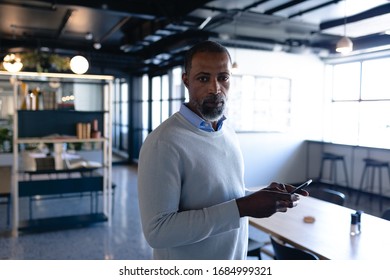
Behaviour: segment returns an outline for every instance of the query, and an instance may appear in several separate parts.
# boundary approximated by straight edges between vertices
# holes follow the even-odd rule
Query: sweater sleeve
[[[160,141],[154,141],[150,143],[145,142],[141,150],[138,173],[138,191],[142,225],[145,237],[150,245],[154,248],[164,248],[180,246],[191,244],[202,240],[208,237],[230,231],[240,227],[240,218],[235,198],[215,205],[213,205],[200,209],[186,210],[180,212],[181,182],[181,177],[180,158],[178,152],[168,144]]]

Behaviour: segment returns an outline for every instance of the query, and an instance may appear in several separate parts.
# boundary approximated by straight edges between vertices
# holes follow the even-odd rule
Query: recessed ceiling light
[[[96,42],[93,44],[93,47],[97,50],[101,48],[102,46],[100,43]]]
[[[87,32],[89,33],[86,33],[85,38],[87,40],[92,40],[93,38],[93,34],[91,32]]]

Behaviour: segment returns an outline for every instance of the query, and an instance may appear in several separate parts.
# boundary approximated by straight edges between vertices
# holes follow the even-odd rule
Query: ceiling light
[[[346,32],[347,19],[346,4],[347,1],[345,0],[344,5],[344,10],[345,8],[344,15],[344,35],[337,43],[336,48],[336,52],[343,53],[341,54],[346,54],[352,51],[353,49],[353,44],[351,40],[347,37]]]
[[[92,40],[93,38],[93,34],[91,32],[87,32],[89,33],[86,33],[85,38],[87,40]]]
[[[348,37],[344,36],[337,42],[336,48],[336,52],[338,52],[344,54],[351,52],[353,49],[353,44],[352,42]]]
[[[14,73],[18,72],[22,69],[23,65],[20,57],[14,54],[9,54],[5,56],[3,60],[3,65],[5,69],[9,72]]]
[[[87,59],[84,57],[80,55],[76,55],[78,56],[74,56],[70,61],[70,67],[73,72],[77,74],[83,74],[87,71],[89,67],[89,63]]]
[[[205,26],[211,21],[212,17],[210,16],[208,17],[199,25],[198,29],[204,29]]]
[[[95,42],[93,45],[93,47],[97,50],[99,50],[101,47],[102,46],[101,43]]]

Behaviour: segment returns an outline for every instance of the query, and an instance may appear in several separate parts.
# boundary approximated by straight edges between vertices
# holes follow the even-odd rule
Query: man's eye
[[[202,76],[197,79],[202,82],[206,82],[210,79],[206,76]]]
[[[228,81],[229,80],[229,76],[227,75],[223,75],[225,76],[219,76],[219,78],[217,78],[221,81]]]

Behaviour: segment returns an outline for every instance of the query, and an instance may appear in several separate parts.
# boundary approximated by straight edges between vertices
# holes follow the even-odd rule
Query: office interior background
[[[348,171],[351,175],[350,187],[357,190],[364,163],[362,159],[368,155],[385,160],[389,157],[390,137],[389,94],[386,86],[388,70],[390,66],[390,37],[387,33],[386,18],[390,11],[389,1],[330,1],[271,1],[194,1],[188,6],[177,1],[163,1],[170,4],[165,12],[174,14],[171,18],[156,14],[135,1],[113,1],[103,7],[104,1],[74,4],[70,1],[56,1],[56,11],[69,11],[69,18],[74,17],[78,10],[109,10],[107,23],[117,22],[117,27],[97,25],[91,28],[105,30],[106,37],[94,35],[99,41],[80,44],[78,53],[83,53],[90,58],[90,73],[114,75],[113,92],[111,97],[113,166],[120,164],[136,165],[140,148],[147,135],[162,122],[179,109],[180,105],[188,99],[187,93],[181,81],[183,54],[191,44],[204,39],[216,40],[225,45],[238,66],[232,75],[227,116],[229,121],[237,131],[245,161],[245,182],[248,187],[266,185],[272,181],[296,183],[318,176],[321,160],[321,153],[325,150],[345,154],[348,164]],[[47,47],[54,42],[47,34],[32,44],[30,36],[44,32],[25,27],[25,23],[15,24],[5,15],[0,18],[1,26],[12,26],[12,31],[1,30],[0,47],[3,55],[17,49],[21,42],[30,40],[25,49],[36,49],[44,47],[50,49],[77,48],[76,40],[56,48]],[[11,74],[4,72],[0,81],[0,99],[2,127],[9,127],[14,111],[13,89],[9,81]],[[112,45],[106,48],[105,43],[111,44],[111,38],[127,32],[132,28],[142,34],[136,23],[142,22],[144,30],[150,18],[154,20],[153,32],[134,43],[129,37],[127,45],[121,40],[121,55],[110,53]],[[355,44],[352,53],[346,55],[335,52],[337,40],[349,34]],[[0,1],[0,9],[4,14],[8,8],[14,12],[29,8],[25,1]],[[65,29],[55,36],[76,36],[66,24],[83,27],[92,25],[63,21]],[[53,1],[31,1],[35,10],[53,9]],[[0,165],[12,165],[12,152],[3,150],[0,156]],[[365,35],[354,35],[357,29],[363,32],[361,25],[352,27],[363,20],[375,20],[376,24],[366,24]],[[187,27],[185,35],[180,34],[186,20],[198,23],[195,27]],[[0,205],[1,220],[5,221],[5,205]],[[299,25],[288,30],[290,18]],[[172,12],[172,5],[176,3],[182,12]],[[88,29],[77,31],[79,37],[89,33]],[[385,188],[383,195],[390,196],[390,188]],[[267,38],[267,23],[273,33]],[[336,27],[338,34],[325,31]],[[309,24],[302,19],[317,18]],[[83,98],[76,96],[75,105]],[[31,19],[31,25],[39,20]],[[272,29],[278,24],[277,32]],[[141,10],[142,16],[135,16]],[[108,59],[111,55],[115,62]],[[3,229],[8,227],[2,222]],[[384,184],[390,184],[386,178]],[[260,16],[255,20],[250,17]]]

